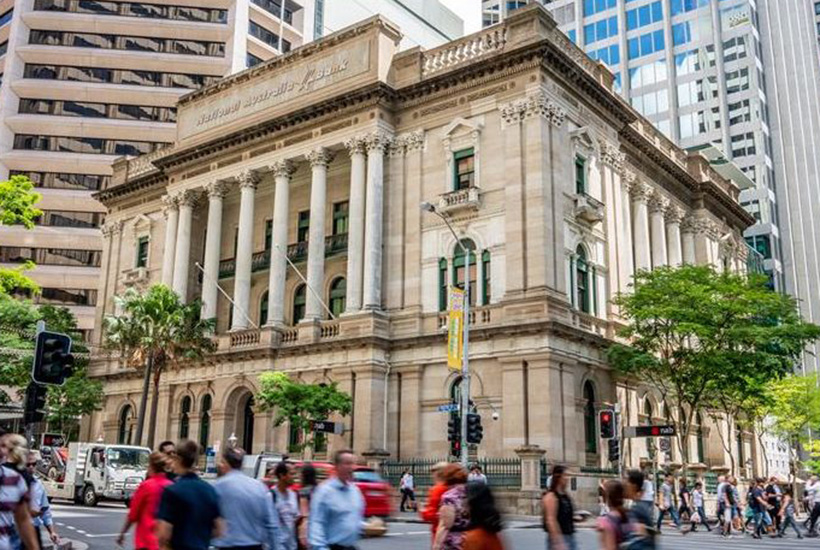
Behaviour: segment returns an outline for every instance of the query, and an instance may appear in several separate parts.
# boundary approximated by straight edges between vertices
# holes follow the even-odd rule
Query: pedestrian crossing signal
[[[605,409],[600,411],[599,415],[600,437],[603,439],[613,439],[615,436],[615,412],[611,409]]]

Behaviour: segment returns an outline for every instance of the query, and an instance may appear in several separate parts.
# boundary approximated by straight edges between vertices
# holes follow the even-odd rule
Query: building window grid
[[[130,140],[119,140],[83,137],[47,136],[40,136],[25,134],[17,134],[14,138],[14,149],[63,152],[90,154],[108,154],[137,156],[155,151],[167,145],[166,143],[161,143]]]
[[[347,234],[349,229],[349,203],[346,201],[333,203],[333,220],[332,235],[338,235]]]
[[[104,219],[104,214],[97,212],[90,212],[59,210],[43,210],[43,214],[36,220],[37,225],[52,227],[99,228]]]
[[[106,118],[126,120],[135,120],[172,123],[176,122],[176,108],[127,104],[112,104],[63,100],[36,99],[20,98],[19,113],[59,116],[72,116],[88,118]]]
[[[306,211],[302,211],[298,213],[297,230],[297,243],[302,243],[308,241],[309,234],[310,220],[310,210]]]
[[[23,175],[29,178],[36,187],[59,189],[66,189],[90,191],[95,191],[107,187],[110,180],[110,176],[45,172],[10,171],[10,176],[17,175]]]
[[[96,15],[109,15],[197,22],[227,23],[227,10],[221,9],[134,2],[119,2],[99,0],[35,0],[34,10],[41,11],[57,11],[79,13],[88,13]]]
[[[584,26],[584,43],[589,44],[615,36],[618,34],[618,20],[617,16],[611,16],[611,17],[588,24]]]
[[[280,42],[280,37],[275,33],[265,28],[253,21],[249,21],[249,34],[253,36],[272,47],[279,50]]]
[[[216,57],[223,57],[225,52],[225,44],[220,42],[153,38],[136,36],[55,31],[32,30],[29,37],[29,44],[38,45],[137,51]]]
[[[627,43],[628,47],[628,59],[635,59],[661,51],[665,49],[665,42],[664,31],[661,29],[644,34],[640,36],[628,39]]]
[[[194,74],[178,73],[167,73],[152,71],[139,71],[128,69],[113,69],[72,66],[26,64],[24,68],[24,78],[118,84],[144,86],[195,89],[215,83],[221,77]]]
[[[0,16],[0,27],[5,25],[9,23],[11,20],[13,16],[13,8],[7,11],[1,15]]]
[[[662,4],[659,0],[649,4],[626,11],[627,30],[631,31],[663,20],[663,11]]]
[[[617,4],[617,0],[584,0],[583,7],[583,15],[586,17],[602,12],[609,9],[615,8]]]
[[[22,247],[0,246],[0,263],[22,263],[32,260],[35,264],[44,265],[81,266],[100,267],[101,263],[101,251],[97,250]]]

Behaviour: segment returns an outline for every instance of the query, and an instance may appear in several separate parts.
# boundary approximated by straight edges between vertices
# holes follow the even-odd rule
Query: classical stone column
[[[363,310],[377,310],[381,309],[383,224],[384,164],[384,155],[391,139],[385,132],[378,131],[371,134],[368,139],[366,198],[366,226],[364,260],[364,278]]]
[[[346,292],[346,313],[357,313],[362,308],[362,291],[363,269],[366,179],[366,150],[367,143],[364,137],[357,136],[346,141],[345,145],[348,149],[351,161],[350,195],[349,202],[348,257],[347,263]]]
[[[634,240],[634,257],[636,270],[646,270],[651,269],[652,265],[650,252],[649,233],[649,222],[647,204],[649,198],[652,192],[651,186],[642,182],[634,182],[631,187],[630,192],[632,200],[633,236]]]
[[[668,264],[666,236],[666,232],[665,213],[669,205],[669,200],[664,197],[659,193],[655,193],[650,199],[648,204],[650,213],[650,234],[652,261],[652,267],[660,267]]]
[[[173,289],[180,297],[183,302],[187,302],[187,292],[190,264],[191,233],[193,208],[196,202],[196,193],[190,190],[185,190],[178,196],[179,213],[174,266]]]
[[[255,193],[258,180],[256,174],[250,171],[245,171],[236,176],[240,189],[240,208],[235,266],[234,292],[233,297],[234,301],[231,330],[240,330],[249,328],[249,312],[251,281]]]
[[[666,213],[666,236],[668,251],[668,260],[670,266],[677,267],[683,263],[682,249],[681,230],[680,224],[685,215],[685,211],[681,208],[677,206],[671,206]]]
[[[162,283],[170,288],[173,284],[176,240],[179,212],[176,197],[169,195],[165,195],[162,199],[164,204],[163,213],[166,220],[166,225],[162,269]]]
[[[221,243],[223,200],[228,190],[228,185],[222,181],[214,181],[206,186],[209,202],[206,236],[206,245],[203,263],[202,300],[202,315],[204,319],[211,319],[217,317],[218,284]]]
[[[271,168],[275,181],[275,190],[272,235],[272,246],[270,262],[269,283],[269,307],[268,324],[282,326],[285,322],[285,288],[287,269],[286,256],[287,252],[289,201],[289,194],[290,180],[295,168],[289,160],[282,160],[274,163]]]
[[[333,157],[332,153],[323,147],[310,152],[307,156],[312,169],[312,174],[310,204],[310,216],[307,275],[308,290],[306,298],[305,321],[316,320],[323,318],[324,308],[321,301],[324,285],[325,239],[325,219],[327,187],[327,168]]]
[[[682,251],[683,261],[685,264],[694,265],[696,261],[695,246],[695,228],[693,222],[693,218],[690,216],[686,216],[682,221],[680,227],[681,231]]]

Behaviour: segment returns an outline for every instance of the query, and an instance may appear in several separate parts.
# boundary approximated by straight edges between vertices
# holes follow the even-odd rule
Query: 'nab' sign
[[[315,432],[333,433],[339,435],[344,434],[344,425],[340,423],[328,421],[313,421],[312,424],[312,430]]]
[[[626,427],[624,430],[625,437],[664,437],[677,435],[674,426],[665,425],[663,426],[646,426]]]

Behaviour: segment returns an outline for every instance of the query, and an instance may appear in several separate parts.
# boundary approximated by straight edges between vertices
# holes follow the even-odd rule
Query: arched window
[[[182,399],[181,406],[181,412],[179,428],[179,439],[188,439],[189,435],[189,427],[190,423],[189,414],[191,410],[192,401],[190,396],[186,396]]]
[[[201,404],[200,429],[199,438],[200,445],[203,449],[207,448],[208,444],[211,416],[212,398],[210,394],[206,394],[202,399]]]
[[[119,419],[118,426],[118,433],[117,440],[118,444],[130,445],[132,442],[133,416],[133,410],[131,406],[127,404],[122,408]]]
[[[265,291],[262,295],[260,302],[259,313],[259,326],[262,326],[266,324],[268,320],[269,302],[269,292]]]
[[[301,321],[305,317],[306,294],[306,284],[301,284],[295,289],[292,316],[293,325],[295,325]]]
[[[456,245],[454,253],[453,266],[453,284],[459,288],[464,289],[466,264],[466,256],[463,249],[470,251],[469,262],[470,263],[469,270],[470,294],[469,298],[471,307],[476,305],[477,287],[477,270],[476,256],[475,252],[476,248],[475,243],[470,239],[462,239],[460,242],[461,246]]]
[[[482,254],[482,280],[483,284],[482,291],[482,305],[489,305],[491,296],[491,277],[490,254],[490,250],[485,250]]]
[[[698,412],[696,416],[697,428],[696,436],[697,450],[697,459],[699,463],[705,463],[705,441],[703,425],[703,420],[701,414]]]
[[[575,265],[577,306],[580,310],[586,313],[591,313],[591,309],[590,274],[589,266],[587,262],[587,253],[583,246],[579,245],[576,250],[576,267]]]
[[[593,386],[591,382],[587,381],[584,385],[583,391],[584,403],[584,421],[585,443],[585,449],[587,453],[597,453],[597,448],[598,444],[595,403],[595,395]]]
[[[249,454],[253,452],[253,438],[255,414],[253,409],[254,401],[253,396],[249,395],[246,400],[243,410],[243,430],[242,447],[245,452]]]
[[[337,277],[331,284],[329,294],[329,307],[334,317],[338,317],[343,314],[346,308],[346,280],[342,277]]]
[[[446,258],[440,258],[439,262],[438,273],[439,303],[439,311],[447,311],[448,299],[447,292],[448,294],[447,276],[448,266]]]

